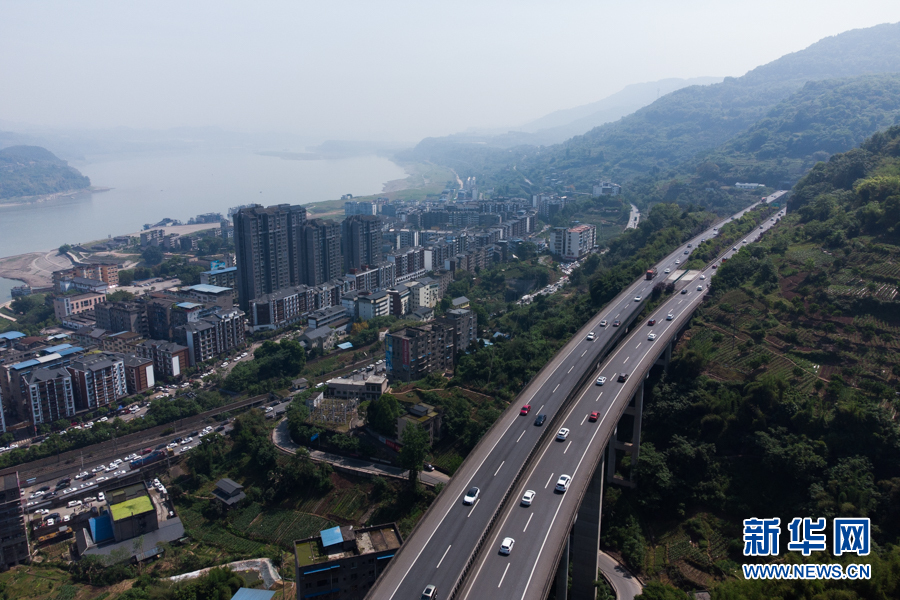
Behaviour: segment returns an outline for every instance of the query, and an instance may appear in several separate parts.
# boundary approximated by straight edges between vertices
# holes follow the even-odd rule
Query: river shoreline
[[[0,199],[0,208],[26,205],[46,202],[63,198],[74,198],[80,195],[107,192],[115,189],[108,187],[101,187],[89,186],[91,187],[80,189],[70,190],[48,194],[32,196],[24,196],[2,199]]]

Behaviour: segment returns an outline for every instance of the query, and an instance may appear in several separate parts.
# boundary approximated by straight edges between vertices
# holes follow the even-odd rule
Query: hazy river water
[[[380,192],[385,182],[406,177],[400,167],[384,158],[373,156],[333,160],[290,160],[247,153],[223,153],[156,156],[101,157],[85,163],[70,163],[90,178],[94,186],[115,188],[109,191],[26,205],[0,207],[0,257],[56,248],[64,243],[80,243],[137,231],[146,223],[155,223],[166,217],[187,221],[190,217],[209,212],[227,213],[229,207],[256,202],[265,205],[281,203],[301,204],[338,198],[343,194],[364,195]],[[9,298],[9,280],[0,281],[0,301]]]

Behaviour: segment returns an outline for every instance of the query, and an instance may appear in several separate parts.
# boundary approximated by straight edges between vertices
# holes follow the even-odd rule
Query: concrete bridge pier
[[[565,547],[558,566],[555,585],[556,589],[556,600],[567,600],[568,588],[568,570],[571,540],[571,535],[567,538]]]
[[[584,498],[578,511],[571,539],[573,567],[572,600],[596,600],[597,590],[593,583],[598,578],[598,553],[600,539],[605,463],[601,457],[600,463],[595,468]]]
[[[633,471],[637,464],[639,456],[642,413],[643,409],[644,381],[642,380],[631,401],[624,411],[624,415],[631,415],[633,419],[631,437],[630,441],[619,441],[617,436],[619,423],[613,431],[608,445],[607,476],[607,482],[627,487],[634,487]],[[625,479],[616,475],[616,469],[618,458],[618,451],[623,451],[631,456],[632,473],[629,479]]]
[[[665,347],[664,351],[660,355],[655,362],[653,366],[662,366],[666,370],[667,370],[671,361],[672,357],[673,348],[674,342],[669,342]]]

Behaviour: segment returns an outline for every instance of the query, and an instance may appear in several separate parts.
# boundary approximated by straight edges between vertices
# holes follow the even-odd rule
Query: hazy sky
[[[239,131],[288,131],[317,138],[416,141],[425,136],[450,134],[472,127],[514,126],[553,111],[596,101],[632,83],[675,77],[741,75],[750,69],[844,30],[900,21],[899,0],[722,0],[464,1],[390,0],[298,2],[220,1],[85,2],[0,1],[0,120],[54,127],[129,127],[216,126]]]

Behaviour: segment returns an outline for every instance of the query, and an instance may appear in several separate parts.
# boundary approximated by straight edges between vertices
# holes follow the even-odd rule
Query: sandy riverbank
[[[71,267],[71,261],[65,256],[61,256],[54,250],[47,252],[37,252],[14,256],[0,258],[0,277],[21,281],[33,287],[45,287],[52,285],[52,271]]]

